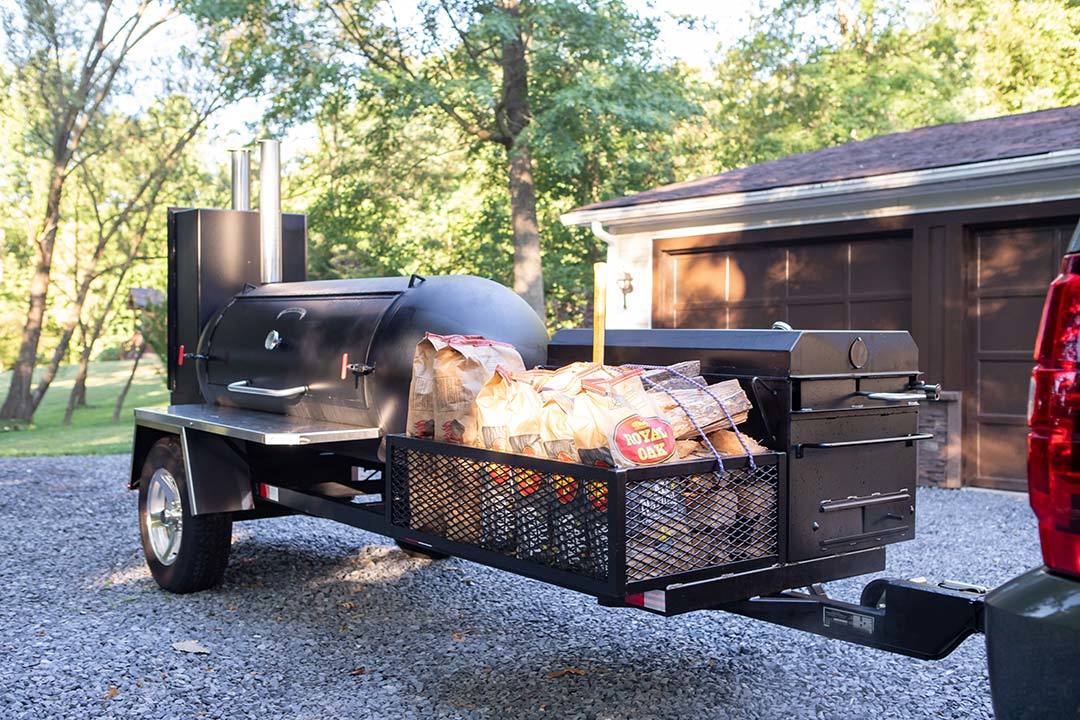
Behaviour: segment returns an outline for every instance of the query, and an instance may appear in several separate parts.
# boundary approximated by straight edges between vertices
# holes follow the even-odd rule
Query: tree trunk
[[[75,387],[73,387],[73,392],[75,395],[75,407],[87,407],[86,378],[84,376],[79,384]]]
[[[12,375],[7,395],[0,411],[0,418],[30,423],[36,407],[32,390],[32,380],[47,304],[53,251],[56,239],[64,181],[63,168],[54,165],[46,209],[46,217],[36,239],[35,270],[30,286],[29,305],[21,336],[18,354],[12,368]]]
[[[534,310],[546,322],[546,316],[539,230],[536,209],[536,199],[531,155],[527,140],[521,136],[532,119],[528,95],[528,67],[520,24],[520,0],[500,0],[499,5],[514,22],[517,31],[505,35],[502,42],[500,63],[502,72],[502,126],[507,139],[508,171],[514,253],[514,289]]]
[[[526,147],[509,150],[509,182],[514,250],[514,289],[534,310],[546,323],[546,315],[539,229],[536,213],[536,201],[531,156]]]
[[[70,395],[74,398],[74,407],[86,407],[87,403],[85,377],[81,383],[77,382],[74,385]],[[88,341],[88,330],[85,324],[80,317],[78,322],[80,333],[80,347],[85,349]]]
[[[79,367],[73,388],[69,395],[64,417],[62,421],[63,425],[70,425],[72,421],[75,408],[80,396],[83,398],[85,405],[85,389],[88,372],[89,358],[94,344],[91,342],[84,347],[80,355]]]
[[[67,409],[63,420],[63,424],[70,424],[76,404],[85,406],[86,380],[90,355],[95,344],[100,337],[122,287],[124,279],[131,266],[129,264],[120,268],[118,277],[90,331],[88,337],[84,327],[84,345],[80,359],[80,366],[75,383],[69,396]]]
[[[147,344],[144,339],[140,344],[137,350],[129,376],[120,394],[117,399],[112,416],[112,422],[118,422],[120,417],[124,402],[132,384],[140,361],[147,347]]]

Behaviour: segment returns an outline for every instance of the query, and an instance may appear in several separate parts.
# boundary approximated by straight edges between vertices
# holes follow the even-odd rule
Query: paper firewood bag
[[[434,362],[434,432],[435,440],[470,445],[482,445],[476,433],[475,402],[480,390],[492,377],[500,365],[512,372],[524,372],[524,364],[520,355],[512,345],[474,336],[451,336],[445,346],[436,350]]]

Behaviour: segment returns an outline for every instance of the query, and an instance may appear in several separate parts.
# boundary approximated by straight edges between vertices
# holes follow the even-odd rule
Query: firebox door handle
[[[912,434],[901,436],[882,438],[874,438],[862,440],[810,443],[801,443],[794,446],[796,459],[804,458],[804,449],[831,449],[903,442],[910,446],[916,441],[933,439],[934,434],[924,433],[922,434]]]
[[[880,392],[860,391],[855,394],[876,400],[899,402],[910,401],[922,401],[927,400],[927,393],[922,391],[918,392]]]
[[[240,380],[229,384],[227,388],[230,392],[275,398],[291,398],[304,394],[308,392],[308,386],[299,386],[288,388],[275,389],[258,387],[251,385],[249,380]]]

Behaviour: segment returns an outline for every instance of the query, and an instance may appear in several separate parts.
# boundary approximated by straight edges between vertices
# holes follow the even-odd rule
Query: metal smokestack
[[[280,182],[280,142],[276,140],[260,140],[260,173],[259,206],[261,259],[261,279],[264,284],[281,282],[283,271],[282,228]]]
[[[250,211],[250,149],[234,149],[230,151],[231,157],[231,189],[232,199],[231,206],[233,210]]]

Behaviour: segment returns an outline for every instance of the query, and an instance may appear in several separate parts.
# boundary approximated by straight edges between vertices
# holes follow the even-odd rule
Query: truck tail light
[[[1045,564],[1054,571],[1080,577],[1080,438],[1077,420],[1080,415],[1080,388],[1077,384],[1080,355],[1080,254],[1066,256],[1062,263],[1061,274],[1051,283],[1045,303],[1035,349],[1035,367],[1032,375],[1029,408],[1028,471],[1030,503],[1038,519],[1041,544]]]

